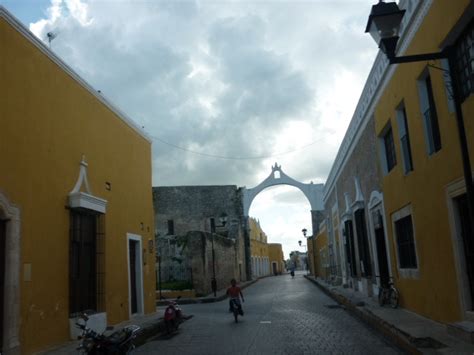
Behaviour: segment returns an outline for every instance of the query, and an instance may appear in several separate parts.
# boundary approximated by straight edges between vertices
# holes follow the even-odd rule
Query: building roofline
[[[28,40],[50,59],[91,94],[108,108],[118,117],[143,138],[152,144],[152,138],[136,123],[126,114],[107,99],[103,94],[99,94],[94,88],[81,77],[68,65],[53,52],[39,39],[19,20],[3,6],[0,4],[0,18],[4,18],[10,25]]]

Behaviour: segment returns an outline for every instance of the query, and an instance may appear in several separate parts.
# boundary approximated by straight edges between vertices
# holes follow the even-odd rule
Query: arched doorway
[[[270,187],[278,185],[286,185],[295,187],[302,192],[310,204],[311,210],[311,221],[313,233],[315,236],[318,232],[320,223],[324,220],[324,211],[323,196],[324,184],[315,184],[311,182],[307,184],[302,183],[293,179],[284,173],[279,165],[275,163],[269,176],[258,185],[256,187],[248,189],[244,188],[242,190],[244,219],[246,224],[244,229],[245,237],[246,258],[247,270],[247,279],[251,279],[252,275],[252,266],[248,225],[249,212],[252,202],[260,192]]]

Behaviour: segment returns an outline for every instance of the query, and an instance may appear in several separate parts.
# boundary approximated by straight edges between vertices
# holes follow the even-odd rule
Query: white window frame
[[[418,254],[418,249],[417,244],[415,222],[413,217],[411,204],[410,204],[393,213],[391,216],[392,227],[392,231],[395,243],[395,249],[397,264],[397,269],[399,274],[401,278],[410,279],[420,279],[420,267],[421,261]],[[412,227],[413,231],[413,238],[417,263],[417,268],[400,268],[400,257],[398,251],[398,237],[396,233],[396,228],[395,223],[403,218],[408,217],[406,216],[411,216]]]

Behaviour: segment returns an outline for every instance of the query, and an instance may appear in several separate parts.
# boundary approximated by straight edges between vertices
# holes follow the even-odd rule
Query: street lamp
[[[310,265],[308,261],[309,261],[309,255],[308,248],[306,248],[306,264],[307,274],[309,274],[309,265]],[[305,228],[303,228],[302,231],[304,237],[307,238],[307,229]],[[306,245],[308,244],[307,242]]]
[[[399,38],[398,34],[400,25],[406,10],[400,10],[398,6],[395,2],[386,3],[380,0],[378,4],[372,6],[365,32],[369,32],[381,49],[386,55],[390,64],[397,64],[440,59],[447,59],[451,76],[452,96],[454,102],[456,119],[460,145],[467,199],[468,203],[468,217],[471,233],[474,233],[474,189],[467,141],[461,104],[458,79],[456,75],[456,55],[454,46],[448,46],[439,52],[421,54],[396,57],[396,49]]]

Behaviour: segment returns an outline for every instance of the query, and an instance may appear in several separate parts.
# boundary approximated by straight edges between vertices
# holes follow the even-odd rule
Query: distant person
[[[290,269],[290,273],[292,277],[293,279],[295,275],[295,269],[294,265],[293,266],[292,265]]]
[[[241,299],[243,303],[244,301],[244,297],[242,293],[241,289],[237,284],[235,279],[231,279],[231,286],[227,289],[226,294],[230,297],[229,304],[229,312],[232,312],[232,302],[236,302],[239,308],[239,314],[243,316],[243,311],[241,303]]]

